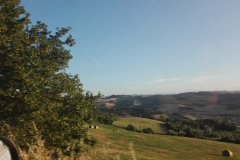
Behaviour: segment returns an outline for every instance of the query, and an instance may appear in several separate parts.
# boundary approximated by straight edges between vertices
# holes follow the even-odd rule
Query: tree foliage
[[[78,75],[73,75],[65,73],[65,68],[68,67],[68,63],[72,56],[66,47],[71,47],[76,43],[71,35],[66,36],[71,28],[57,28],[55,34],[48,30],[47,25],[41,22],[32,25],[29,18],[30,14],[25,11],[23,7],[19,6],[20,0],[1,0],[0,3],[0,84],[0,122],[2,130],[0,134],[6,134],[13,133],[19,145],[26,148],[26,143],[33,142],[33,136],[37,134],[42,136],[45,140],[45,146],[52,149],[60,147],[64,151],[71,145],[72,150],[79,148],[79,140],[86,138],[87,129],[82,126],[86,123],[91,123],[94,117],[95,99],[99,96],[93,96],[91,92],[84,92]],[[6,129],[6,124],[10,125],[10,129]]]
[[[136,127],[131,124],[129,124],[126,129],[132,131],[137,131]]]
[[[114,121],[115,121],[119,118],[115,115],[110,113],[104,113],[97,110],[95,112],[94,118],[95,116],[95,121],[99,123],[102,123],[108,125],[112,125]]]
[[[149,127],[147,128],[146,128],[142,130],[144,134],[145,133],[148,133],[153,134],[155,132]]]
[[[169,130],[168,134],[173,135],[183,136],[199,138],[208,138],[221,141],[239,143],[240,141],[240,133],[237,129],[237,125],[235,123],[231,123],[227,121],[222,121],[214,119],[207,119],[189,120],[169,119],[166,123],[166,126]]]

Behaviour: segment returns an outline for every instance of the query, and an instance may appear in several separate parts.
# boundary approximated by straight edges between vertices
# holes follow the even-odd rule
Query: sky
[[[30,19],[34,25],[38,20],[48,25],[49,30],[55,32],[57,27],[72,27],[70,33],[76,41],[76,45],[70,48],[73,58],[69,63],[69,67],[65,71],[74,75],[78,74],[84,90],[89,91],[96,95],[99,91],[106,96],[114,94],[116,95],[123,94],[127,95],[132,94],[171,94],[185,92],[225,90],[240,90],[240,17],[239,0],[153,0],[38,0],[22,0],[20,5],[24,6],[25,10],[31,14]]]

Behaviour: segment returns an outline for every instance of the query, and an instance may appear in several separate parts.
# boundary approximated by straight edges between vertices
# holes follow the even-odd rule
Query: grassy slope
[[[103,125],[99,125],[99,130],[91,129],[89,134],[94,136],[99,142],[94,149],[89,149],[89,152],[83,155],[82,159],[117,159],[115,160],[124,159],[137,159],[139,160],[144,159],[148,160],[152,159],[171,160],[193,160],[217,160],[230,159],[221,156],[222,150],[228,149],[232,151],[234,155],[231,159],[235,160],[239,159],[240,155],[240,145],[235,144],[218,142],[214,141],[181,137],[164,135],[150,134],[143,134],[135,132],[128,131],[118,127]],[[128,124],[128,119],[121,119],[114,124],[124,124]],[[134,124],[134,121],[138,122],[140,120],[132,118],[130,123]],[[117,128],[120,131],[112,131]],[[154,123],[160,123],[158,122],[151,122]]]
[[[164,134],[163,126],[162,125],[163,123],[159,121],[143,118],[141,118],[142,128],[142,129],[150,127],[155,133],[159,133]],[[140,118],[132,117],[121,117],[118,121],[114,122],[114,125],[123,127],[127,127],[130,123],[131,124],[137,128],[139,131],[140,129]]]

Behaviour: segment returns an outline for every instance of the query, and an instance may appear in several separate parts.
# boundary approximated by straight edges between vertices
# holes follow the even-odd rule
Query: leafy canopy
[[[26,143],[34,141],[34,135],[41,135],[45,140],[45,146],[49,148],[61,148],[65,154],[69,154],[69,151],[79,151],[79,140],[87,137],[86,132],[88,131],[82,126],[86,123],[92,123],[95,108],[95,99],[99,96],[94,96],[89,92],[84,93],[81,82],[77,75],[72,75],[65,72],[65,68],[68,67],[68,63],[72,56],[66,46],[72,47],[75,43],[71,35],[66,36],[71,28],[57,28],[55,34],[48,30],[47,25],[41,22],[32,25],[29,18],[30,14],[26,12],[22,6],[19,6],[20,0],[1,0],[0,3],[0,84],[0,122],[2,130],[0,134],[7,135],[11,133],[15,136],[17,142],[21,147],[26,148]],[[11,129],[5,127],[7,123]],[[73,148],[69,150],[69,145]]]

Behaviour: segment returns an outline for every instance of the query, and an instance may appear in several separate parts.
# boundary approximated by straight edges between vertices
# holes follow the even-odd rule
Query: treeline
[[[109,113],[104,113],[99,111],[95,111],[95,120],[96,122],[108,125],[112,125],[114,121],[118,120],[118,117],[116,115]]]
[[[207,139],[211,139],[228,142],[239,143],[240,143],[240,133],[237,129],[237,125],[233,123],[226,121],[222,121],[213,119],[209,119],[189,120],[167,119],[166,119],[166,126],[169,130],[168,134],[173,135],[183,136],[190,137]]]

